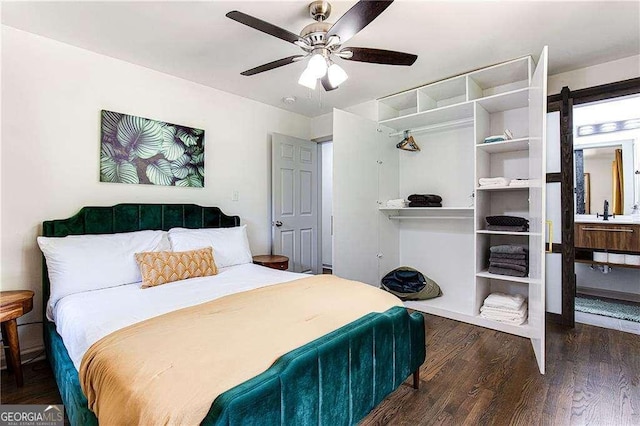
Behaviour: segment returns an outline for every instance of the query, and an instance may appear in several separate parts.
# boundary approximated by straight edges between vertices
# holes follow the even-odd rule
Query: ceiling
[[[396,67],[337,60],[351,77],[337,91],[325,92],[319,87],[313,92],[296,83],[306,63],[300,62],[250,77],[241,76],[240,72],[271,61],[300,53],[296,46],[257,31],[226,18],[225,12],[238,10],[297,33],[312,20],[308,15],[307,1],[153,2],[2,2],[2,23],[17,28],[229,92],[311,117],[330,112],[333,107],[343,108],[488,65],[531,54],[536,58],[544,45],[549,45],[549,73],[553,74],[639,54],[640,50],[640,2],[584,1],[493,1],[489,2],[441,1],[397,1],[367,27],[349,41],[346,46],[371,47],[403,51],[420,55],[413,67]],[[335,1],[329,22],[333,22],[355,3]],[[286,105],[282,100],[290,95],[296,97],[296,103]]]

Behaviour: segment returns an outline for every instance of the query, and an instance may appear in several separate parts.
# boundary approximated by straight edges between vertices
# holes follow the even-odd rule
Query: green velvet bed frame
[[[414,372],[414,387],[418,384],[418,369],[426,357],[424,322],[420,313],[409,314],[404,308],[396,307],[382,313],[371,313],[339,329],[286,354],[279,359],[265,372],[220,395],[214,402],[202,424],[211,425],[354,425]],[[84,207],[70,219],[47,221],[43,223],[43,235],[49,237],[88,234],[105,234],[143,230],[167,230],[173,227],[200,228],[238,227],[241,219],[237,216],[227,216],[218,208],[184,204],[120,204],[108,207]],[[99,422],[88,406],[80,386],[78,374],[54,325],[45,318],[44,336],[45,348],[71,425],[95,425]],[[49,283],[46,265],[43,258],[43,302],[45,306],[49,296]]]

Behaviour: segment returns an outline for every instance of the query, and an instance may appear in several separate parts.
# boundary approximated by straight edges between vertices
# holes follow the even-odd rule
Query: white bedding
[[[52,311],[57,331],[60,335],[75,367],[78,371],[83,357],[90,346],[110,333],[138,322],[175,310],[203,303],[230,294],[307,277],[308,275],[275,270],[252,264],[244,264],[221,269],[218,275],[175,282],[141,290],[141,283],[132,284],[69,295],[59,300]]]

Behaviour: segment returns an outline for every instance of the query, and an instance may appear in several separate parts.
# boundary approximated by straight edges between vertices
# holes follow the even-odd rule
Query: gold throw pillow
[[[209,276],[217,274],[217,268],[213,256],[213,250],[211,246],[206,248],[181,252],[172,252],[168,251],[135,253],[135,257],[140,269],[142,277],[142,288],[146,288],[161,285],[167,283],[191,278]]]

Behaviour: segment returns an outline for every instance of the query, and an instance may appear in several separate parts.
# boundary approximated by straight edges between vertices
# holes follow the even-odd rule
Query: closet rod
[[[409,129],[389,134],[389,137],[393,137],[403,135],[405,131],[413,134],[431,130],[449,127],[461,126],[462,125],[473,122],[473,118],[466,118],[468,119],[463,119],[446,122],[427,126],[420,127],[413,129]]]
[[[388,217],[390,219],[416,219],[420,220],[433,219],[449,219],[458,220],[469,219],[473,219],[473,216],[403,216],[393,215]]]

